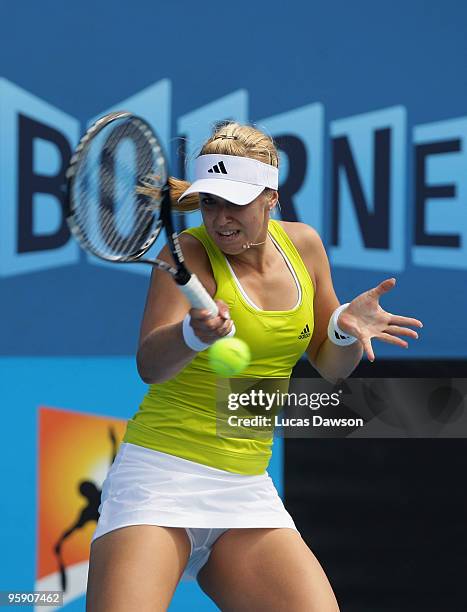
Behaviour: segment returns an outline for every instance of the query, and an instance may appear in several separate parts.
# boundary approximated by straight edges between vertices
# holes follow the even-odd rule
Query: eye
[[[202,205],[207,207],[212,206],[213,206],[215,202],[213,198],[208,196],[204,196],[200,199]]]

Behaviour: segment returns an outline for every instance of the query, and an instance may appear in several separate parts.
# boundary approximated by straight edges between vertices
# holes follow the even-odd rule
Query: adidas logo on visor
[[[309,338],[311,334],[310,333],[309,325],[307,323],[304,329],[303,329],[301,333],[298,337],[298,339],[302,339]]]
[[[220,173],[225,174],[229,174],[228,173],[222,160],[219,163],[214,165],[213,167],[208,170],[208,173],[215,173],[219,174]]]

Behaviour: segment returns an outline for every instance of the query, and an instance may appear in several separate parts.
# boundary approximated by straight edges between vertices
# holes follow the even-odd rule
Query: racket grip
[[[216,316],[219,312],[216,304],[199,280],[195,274],[191,274],[190,280],[185,285],[179,285],[180,289],[188,299],[194,308],[205,309],[209,311],[212,316]]]

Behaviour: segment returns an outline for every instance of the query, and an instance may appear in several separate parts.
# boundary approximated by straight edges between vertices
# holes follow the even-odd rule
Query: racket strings
[[[144,247],[145,237],[150,233],[144,229],[152,227],[153,219],[152,214],[148,215],[140,215],[140,220],[135,224],[132,220],[125,225],[124,228],[120,228],[118,233],[115,233],[113,213],[107,210],[101,210],[102,220],[102,235],[112,252],[125,255],[129,257],[133,256]],[[126,238],[124,234],[125,230],[133,232]]]
[[[114,260],[136,257],[144,250],[148,242],[154,240],[160,230],[160,224],[157,220],[160,202],[154,197],[166,179],[167,171],[157,141],[132,119],[114,122],[102,129],[98,135],[91,140],[82,156],[74,177],[74,217],[81,236],[96,254]],[[141,186],[151,187],[151,196],[141,190]],[[160,177],[160,183],[155,177]]]

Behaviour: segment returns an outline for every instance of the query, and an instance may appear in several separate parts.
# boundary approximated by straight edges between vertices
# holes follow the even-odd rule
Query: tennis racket
[[[195,275],[186,267],[177,235],[172,221],[168,163],[159,139],[151,127],[141,118],[125,111],[109,113],[96,121],[82,137],[71,159],[66,175],[66,217],[71,232],[83,249],[103,260],[115,263],[146,263],[170,273],[193,307],[208,310],[213,317],[218,314],[218,307]],[[143,257],[157,239],[164,226],[168,244],[175,262],[175,267],[159,259],[147,259]]]

